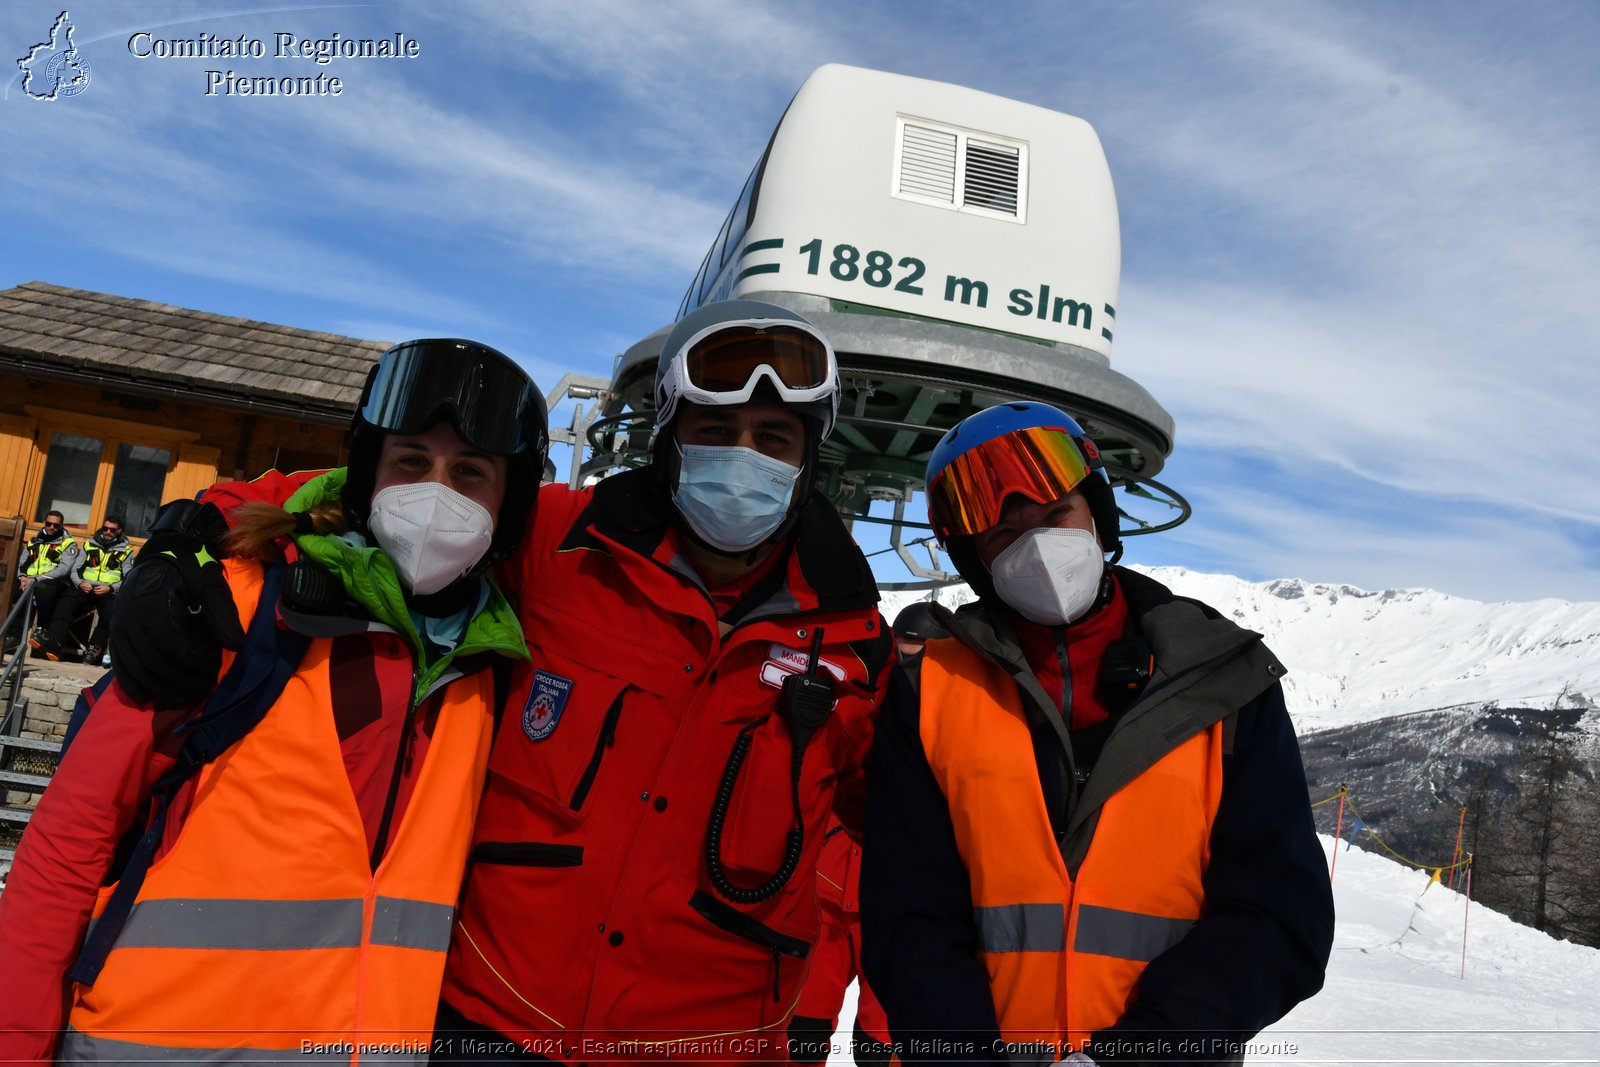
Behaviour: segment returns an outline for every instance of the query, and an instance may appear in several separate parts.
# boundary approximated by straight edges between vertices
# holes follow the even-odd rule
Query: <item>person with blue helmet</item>
[[[1280,684],[1284,668],[1256,635],[1114,561],[1122,553],[1113,488],[1094,443],[1073,418],[1046,404],[1018,402],[981,410],[949,430],[930,455],[926,484],[930,524],[978,599],[955,613],[934,609],[949,635],[897,669],[875,732],[861,886],[863,969],[887,1011],[891,1036],[903,1062],[1238,1062],[1247,1040],[1321,987],[1334,922],[1326,865],[1315,836],[1302,764]]]

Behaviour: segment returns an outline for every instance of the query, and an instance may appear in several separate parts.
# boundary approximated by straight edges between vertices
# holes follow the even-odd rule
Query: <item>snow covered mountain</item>
[[[1564,705],[1597,707],[1600,700],[1600,603],[1574,603],[1557,600],[1488,604],[1424,589],[1368,591],[1345,585],[1315,584],[1293,579],[1256,583],[1172,567],[1136,568],[1183,594],[1206,602],[1241,625],[1261,633],[1290,671],[1284,682],[1289,707],[1300,733],[1414,712],[1466,705],[1550,707],[1565,686],[1571,687]],[[891,619],[904,604],[929,597],[927,593],[896,592],[885,595],[884,612]],[[972,598],[965,585],[939,590],[937,600],[952,607]]]

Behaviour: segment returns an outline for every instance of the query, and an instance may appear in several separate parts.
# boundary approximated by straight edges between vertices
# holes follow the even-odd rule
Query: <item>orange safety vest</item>
[[[74,986],[69,1025],[58,1054],[65,1063],[149,1060],[223,1062],[426,1062],[459,889],[488,754],[493,715],[493,674],[483,670],[449,684],[413,795],[377,871],[372,870],[362,821],[353,798],[331,710],[328,639],[313,640],[282,695],[252,731],[199,774],[191,807],[170,849],[153,863],[119,939],[93,987]],[[252,617],[262,586],[260,565],[228,561],[228,576],[244,624]],[[114,887],[105,888],[95,908],[98,916]]]
[[[980,940],[1003,1040],[1013,1062],[1051,1062],[1084,1045],[1093,1032],[1117,1022],[1131,1001],[1135,985],[1147,962],[1179,941],[1201,913],[1210,834],[1221,794],[1223,735],[1220,722],[1177,745],[1103,804],[1086,857],[1073,878],[1058,851],[1037,773],[1033,744],[1018,688],[1003,669],[951,638],[927,643],[921,669],[920,733],[928,762],[946,797],[960,854],[968,871]]]

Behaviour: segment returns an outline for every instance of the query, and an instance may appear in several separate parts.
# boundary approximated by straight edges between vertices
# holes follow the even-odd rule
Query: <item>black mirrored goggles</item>
[[[385,433],[421,433],[443,417],[451,418],[464,442],[492,454],[513,455],[538,447],[543,433],[543,399],[529,375],[502,353],[474,342],[451,339],[429,339],[402,343],[383,354],[368,381],[357,415],[368,424]]]

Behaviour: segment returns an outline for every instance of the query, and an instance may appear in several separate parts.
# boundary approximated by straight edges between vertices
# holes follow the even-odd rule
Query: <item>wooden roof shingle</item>
[[[386,343],[256,321],[33,281],[0,292],[0,361],[60,376],[91,378],[102,385],[169,394],[176,389],[214,402],[292,410],[313,421],[341,422],[349,418],[371,365],[387,347]]]

